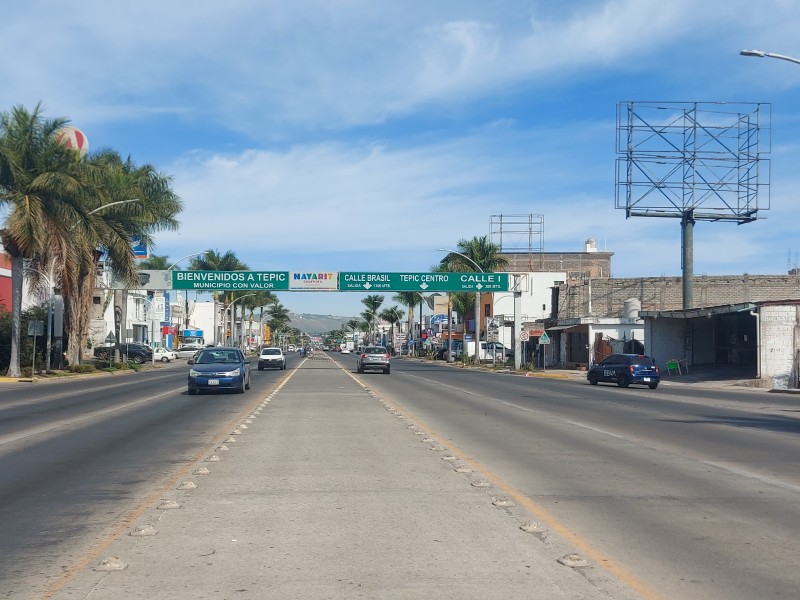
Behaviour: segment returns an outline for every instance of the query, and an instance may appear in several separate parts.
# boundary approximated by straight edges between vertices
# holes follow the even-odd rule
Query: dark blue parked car
[[[604,359],[601,363],[592,365],[587,373],[587,379],[592,386],[600,382],[616,383],[620,387],[626,388],[631,384],[639,384],[646,385],[651,389],[656,389],[660,381],[660,372],[653,359],[649,356],[634,354],[614,354]]]
[[[250,379],[251,375],[250,364],[238,347],[219,347],[203,348],[192,358],[187,361],[190,366],[188,378],[188,394],[193,395],[199,391],[227,389],[243,393],[246,389],[250,389]]]

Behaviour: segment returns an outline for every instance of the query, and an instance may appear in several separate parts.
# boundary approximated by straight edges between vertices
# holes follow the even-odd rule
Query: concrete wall
[[[797,377],[795,360],[798,350],[798,333],[800,329],[800,308],[796,305],[764,305],[759,308],[760,343],[759,360],[762,380],[766,381],[768,386],[774,389],[796,388]]]
[[[4,252],[0,252],[0,307],[10,313],[12,309],[12,285],[11,278],[12,274],[11,269],[11,258]]]
[[[566,272],[542,272],[540,273],[527,273],[527,282],[521,294],[521,323],[533,322],[551,317],[552,311],[552,288],[566,279]],[[494,293],[492,314],[496,316],[501,315],[508,321],[513,320],[514,310],[514,300],[513,293]],[[508,347],[513,347],[511,331],[511,327],[501,327],[499,331],[499,341]]]
[[[665,376],[667,372],[666,364],[670,359],[685,360],[688,365],[692,363],[690,350],[685,347],[685,336],[687,321],[683,319],[645,319],[645,353],[655,359],[656,363]]]

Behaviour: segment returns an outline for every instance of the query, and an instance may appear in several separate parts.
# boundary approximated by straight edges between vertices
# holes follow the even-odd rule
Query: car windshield
[[[267,355],[280,355],[281,353],[280,349],[272,348],[268,348],[266,349],[262,349],[261,356]]]
[[[383,347],[371,346],[365,348],[364,353],[369,354],[386,354],[386,349]]]
[[[639,355],[641,356],[631,357],[631,364],[648,367],[654,366],[654,362],[651,357]]]
[[[240,362],[239,356],[237,351],[221,349],[209,349],[203,351],[196,357],[195,362],[197,364],[205,364],[218,363],[231,364]]]

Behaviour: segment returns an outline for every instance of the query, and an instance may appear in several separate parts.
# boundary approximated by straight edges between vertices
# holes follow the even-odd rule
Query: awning
[[[557,326],[549,327],[545,327],[546,331],[555,331],[566,330],[581,326],[579,325],[581,324],[576,324],[572,325]]]
[[[735,304],[711,307],[699,308],[693,308],[678,310],[650,311],[640,311],[639,316],[642,318],[659,318],[688,319],[744,312],[753,312],[758,306],[752,303],[740,303]]]

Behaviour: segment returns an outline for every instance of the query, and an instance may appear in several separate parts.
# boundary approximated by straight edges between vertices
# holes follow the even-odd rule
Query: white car
[[[162,347],[157,347],[159,348],[154,349],[154,360],[164,362],[170,362],[177,358],[177,354],[173,350]]]
[[[286,359],[279,347],[266,347],[261,350],[258,360],[258,370],[260,371],[266,368],[277,368],[282,370],[286,370]]]

